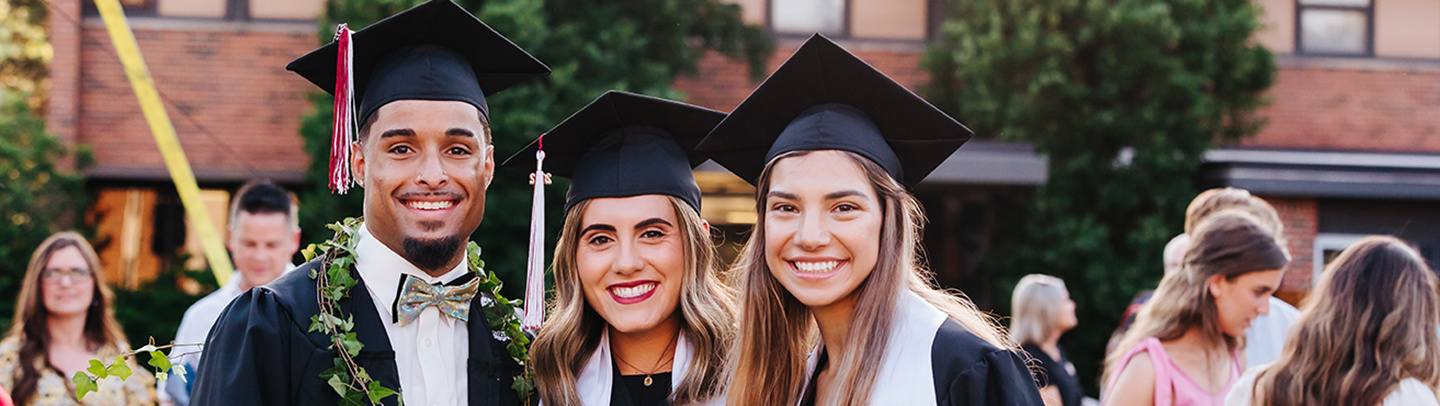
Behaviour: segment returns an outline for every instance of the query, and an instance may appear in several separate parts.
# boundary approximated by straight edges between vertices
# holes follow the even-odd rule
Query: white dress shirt
[[[1268,314],[1257,317],[1246,331],[1246,346],[1244,350],[1247,367],[1270,363],[1278,360],[1283,350],[1290,329],[1298,320],[1300,316],[1299,310],[1280,299],[1270,296],[1269,301],[1270,310]]]
[[[401,274],[409,274],[427,283],[446,283],[463,276],[468,270],[463,260],[455,268],[438,278],[430,276],[371,236],[367,228],[362,226],[355,253],[358,273],[363,280],[381,318],[395,356],[404,404],[418,406],[441,405],[463,405],[468,403],[467,361],[470,356],[467,323],[443,314],[434,306],[425,307],[415,321],[402,325],[393,322],[392,305],[398,293]]]

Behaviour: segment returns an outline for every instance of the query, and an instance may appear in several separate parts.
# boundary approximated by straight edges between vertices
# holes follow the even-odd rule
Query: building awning
[[[1242,188],[1261,195],[1346,198],[1440,200],[1440,155],[1262,149],[1237,148],[1233,149],[1214,149],[1206,153],[1201,173],[1207,183]]]

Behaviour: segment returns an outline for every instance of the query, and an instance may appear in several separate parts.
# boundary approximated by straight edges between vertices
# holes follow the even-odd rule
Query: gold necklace
[[[678,328],[675,335],[662,352],[662,356],[648,372],[629,363],[624,360],[617,355],[614,356],[614,358],[629,367],[638,371],[645,372],[646,375],[643,381],[643,385],[647,387],[651,386],[653,382],[652,375],[659,370],[661,366],[666,361],[664,354],[669,351],[671,347],[675,342],[678,337],[679,330]],[[673,360],[674,355],[672,353],[669,360]]]

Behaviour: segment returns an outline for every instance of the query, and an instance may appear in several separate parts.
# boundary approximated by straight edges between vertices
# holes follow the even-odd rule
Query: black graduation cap
[[[609,91],[506,160],[502,166],[533,170],[536,153],[543,143],[545,171],[573,180],[566,198],[565,211],[581,200],[602,197],[625,197],[650,194],[664,194],[680,198],[698,211],[701,195],[691,169],[707,160],[706,156],[694,150],[693,146],[727,115],[723,112],[660,98],[620,91]]]
[[[972,136],[973,132],[951,117],[822,35],[816,33],[754,91],[696,147],[715,161],[754,185],[769,161],[783,153],[800,150],[845,150],[865,156],[883,168],[895,179],[908,187],[915,186]]]
[[[353,34],[353,69],[354,93],[358,101],[358,123],[362,123],[383,105],[396,100],[425,100],[462,101],[474,105],[488,118],[489,113],[485,97],[531,79],[548,75],[550,71],[548,67],[461,7],[448,0],[433,0],[382,20]],[[290,63],[286,69],[296,72],[330,94],[335,92],[338,43],[332,42]]]

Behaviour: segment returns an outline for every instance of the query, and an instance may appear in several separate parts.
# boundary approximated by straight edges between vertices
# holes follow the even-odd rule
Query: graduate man
[[[344,168],[353,168],[354,181],[364,189],[364,223],[341,233],[331,242],[348,248],[331,250],[266,286],[255,288],[236,299],[222,314],[207,343],[198,373],[193,403],[207,405],[333,405],[341,402],[340,392],[370,391],[358,403],[426,405],[512,405],[520,402],[511,380],[523,371],[505,345],[516,341],[517,329],[492,331],[486,313],[506,304],[481,286],[489,281],[467,257],[466,241],[483,220],[485,195],[495,167],[489,123],[493,113],[484,98],[519,83],[550,73],[546,66],[449,0],[433,0],[346,36],[295,61],[286,67],[342,99],[352,94],[357,106],[353,116],[346,116],[343,102],[336,104],[340,129],[350,117],[359,123],[358,142],[350,144],[339,136],[331,148],[353,146],[353,156],[332,151],[332,187],[345,188]],[[330,299],[330,293],[352,278],[356,281],[337,302]],[[327,316],[335,316],[342,322],[324,326]],[[340,329],[341,340],[326,330]],[[363,346],[347,358],[356,342]]]

